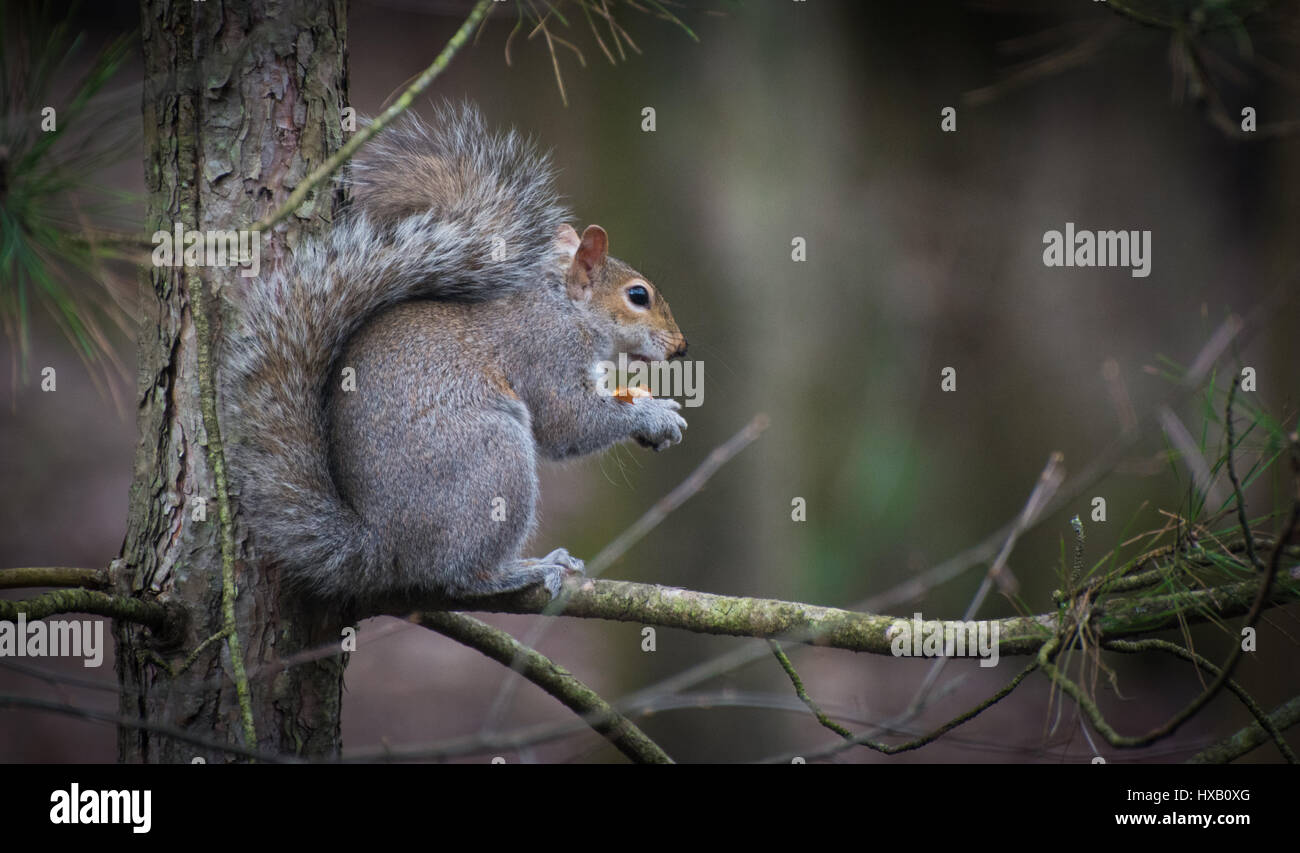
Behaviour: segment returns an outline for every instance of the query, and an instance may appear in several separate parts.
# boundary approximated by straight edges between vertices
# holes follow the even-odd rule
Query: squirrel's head
[[[555,245],[558,256],[565,265],[565,286],[569,298],[608,319],[614,347],[611,357],[624,353],[632,360],[659,361],[684,356],[687,350],[687,341],[675,322],[668,303],[653,284],[625,263],[608,255],[608,235],[599,225],[589,225],[580,238],[572,227],[566,224],[557,229]]]

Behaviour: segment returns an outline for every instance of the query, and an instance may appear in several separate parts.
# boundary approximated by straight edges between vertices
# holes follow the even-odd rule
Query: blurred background
[[[627,447],[543,473],[542,523],[532,551],[563,547],[589,559],[760,412],[771,426],[607,572],[606,577],[853,608],[986,541],[1018,515],[1051,453],[1061,451],[1069,475],[1083,473],[1136,421],[1139,433],[1094,481],[1022,537],[1010,558],[1024,612],[1048,612],[1073,514],[1085,519],[1088,563],[1188,507],[1187,467],[1171,463],[1154,413],[1166,402],[1199,437],[1205,406],[1157,371],[1188,365],[1230,314],[1250,321],[1219,364],[1257,369],[1254,404],[1294,430],[1300,362],[1297,215],[1300,193],[1300,139],[1284,123],[1300,119],[1296,27],[1274,4],[1165,1],[1133,6],[1169,18],[1260,9],[1190,43],[1091,3],[946,2],[931,4],[713,2],[674,8],[699,41],[671,22],[628,11],[619,18],[642,52],[611,66],[580,17],[555,29],[583,50],[586,68],[560,49],[566,107],[543,38],[520,33],[503,56],[513,22],[502,9],[432,88],[434,97],[471,98],[497,127],[516,126],[555,151],[560,186],[581,220],[605,226],[614,252],[658,283],[704,369],[703,407],[689,409],[686,441],[662,455]],[[0,565],[106,566],[123,538],[135,438],[132,338],[109,332],[125,369],[106,378],[85,367],[51,320],[34,314],[28,359],[0,353]],[[744,761],[814,750],[837,741],[807,713],[763,642],[658,629],[655,651],[643,651],[641,625],[563,619],[546,632],[539,649],[611,700],[649,689],[663,700],[638,722],[679,762]],[[503,703],[504,668],[451,641],[395,619],[367,620],[348,668],[342,741],[350,755],[570,719],[559,703],[525,683]],[[838,753],[837,762],[1088,762],[1094,754],[1070,705],[1059,715],[1041,675],[971,723],[923,750],[889,759],[862,749]],[[349,11],[350,104],[371,116],[438,52],[466,14],[463,2],[353,2]],[[899,714],[920,686],[930,662],[794,647],[789,653],[816,701],[855,731]],[[1139,733],[1165,720],[1203,688],[1193,669],[1170,658],[1107,659],[1121,692],[1099,687],[1101,706],[1122,733]],[[116,752],[113,726],[26,711],[0,711],[0,761],[112,761]],[[1069,222],[1081,229],[1151,230],[1151,276],[1115,269],[1045,268],[1042,235]],[[118,706],[113,670],[64,661],[0,661],[0,690],[112,711]],[[1257,654],[1245,656],[1236,676],[1266,709],[1300,693],[1295,606],[1266,612]],[[1094,738],[1107,761],[1179,761],[1250,721],[1239,705],[1223,695],[1173,737],[1147,749],[1120,753]],[[1006,656],[994,669],[954,660],[942,675],[939,700],[907,726],[922,732],[989,696],[1026,663]],[[101,179],[118,190],[142,194],[138,45],[101,97],[137,135]],[[987,557],[917,598],[890,596],[887,613],[960,618],[989,566]],[[622,761],[588,730],[520,752],[483,752],[459,760]],[[131,4],[97,4],[74,19],[92,47],[138,26]],[[720,655],[758,646],[755,660],[666,698],[659,682]],[[1264,474],[1246,492],[1253,516],[1273,510],[1286,479]],[[1206,626],[1190,632],[1198,652],[1221,661],[1234,635]],[[524,637],[537,618],[490,616],[487,620]],[[1236,139],[1230,131],[1248,105],[1262,131]],[[978,616],[1014,616],[1015,603],[993,594]],[[40,367],[57,368],[58,393],[40,392]],[[1237,464],[1249,468],[1263,447],[1246,441]],[[1093,497],[1106,498],[1108,521],[1089,521]],[[940,391],[943,368],[956,368],[957,391]],[[940,131],[943,108],[956,109],[956,132]],[[791,260],[793,238],[806,239],[806,262]],[[656,131],[642,131],[643,108],[655,109]],[[806,521],[791,519],[794,499],[806,501]],[[1268,745],[1245,760],[1278,761]]]

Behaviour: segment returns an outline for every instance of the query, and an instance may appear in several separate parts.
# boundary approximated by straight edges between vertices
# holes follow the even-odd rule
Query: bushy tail
[[[516,134],[490,135],[473,107],[440,109],[432,126],[408,117],[379,135],[353,163],[353,209],[324,239],[301,245],[290,262],[243,293],[241,320],[226,336],[222,390],[232,468],[246,520],[261,551],[284,569],[290,582],[311,593],[338,600],[355,599],[362,591],[382,588],[388,548],[341,498],[331,476],[325,398],[341,349],[362,324],[388,306],[411,298],[491,299],[525,287],[542,285],[554,230],[569,217],[554,193],[549,160]]]

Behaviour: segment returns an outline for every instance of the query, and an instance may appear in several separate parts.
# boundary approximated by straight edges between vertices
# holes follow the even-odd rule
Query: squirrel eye
[[[649,305],[650,299],[648,290],[644,287],[639,285],[631,286],[626,292],[626,296],[633,305],[644,307]]]

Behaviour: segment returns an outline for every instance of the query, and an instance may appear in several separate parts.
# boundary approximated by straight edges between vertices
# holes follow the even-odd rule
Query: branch
[[[565,615],[678,628],[698,633],[763,638],[892,656],[892,627],[904,620],[900,617],[770,599],[728,596],[657,585],[575,577],[567,579],[562,593],[568,597]],[[1100,641],[1116,640],[1177,625],[1181,617],[1191,623],[1231,617],[1247,612],[1258,596],[1262,578],[1160,595],[1114,597],[1094,606],[1090,620]],[[12,618],[21,611],[33,620],[64,612],[83,612],[136,622],[160,630],[174,625],[179,612],[163,604],[80,589],[54,591],[26,601],[0,601],[0,618]],[[540,586],[504,595],[464,601],[431,598],[416,604],[403,600],[376,603],[355,617],[390,615],[404,618],[414,611],[463,611],[540,614],[550,605],[550,595]],[[1056,613],[996,619],[999,655],[1033,655],[1056,630]],[[1279,606],[1300,600],[1300,588],[1294,582],[1279,582],[1264,600],[1267,606]],[[958,620],[938,620],[925,625],[955,629],[966,624]],[[1274,561],[1283,549],[1275,548]]]
[[[728,596],[649,584],[570,577],[561,593],[568,596],[565,616],[614,620],[689,630],[696,633],[776,639],[892,656],[892,628],[904,620],[899,617],[778,600]],[[1099,639],[1105,641],[1158,631],[1183,619],[1190,623],[1231,617],[1249,611],[1261,587],[1259,578],[1200,590],[1111,599],[1094,607],[1091,623]],[[472,600],[429,599],[414,606],[408,601],[380,603],[362,615],[408,616],[413,609],[539,614],[551,603],[549,593],[539,586],[514,593]],[[998,629],[998,652],[1002,655],[1033,655],[1057,632],[1056,612],[989,621]],[[1300,599],[1300,586],[1279,583],[1265,598],[1267,604],[1277,607]],[[967,624],[956,620],[927,620],[926,628],[959,629]]]
[[[228,489],[223,438],[217,414],[215,368],[206,284],[201,276],[192,273],[184,276],[190,307],[196,345],[197,376],[202,420],[207,436],[206,446],[208,462],[212,470],[217,501],[220,537],[222,630],[230,656],[232,680],[234,684],[245,743],[250,748],[255,748],[258,742],[252,708],[252,699],[236,622],[235,545],[233,518]]]
[[[174,635],[176,626],[183,620],[183,610],[143,599],[109,595],[102,592],[80,589],[68,589],[49,592],[28,600],[12,601],[0,600],[0,620],[15,621],[20,613],[29,621],[43,619],[59,613],[81,613],[111,617],[144,625],[165,636]]]
[[[1226,764],[1246,754],[1269,740],[1270,735],[1259,722],[1255,722],[1194,756],[1186,763],[1197,764]],[[1300,696],[1297,696],[1275,709],[1268,717],[1269,721],[1277,730],[1281,731],[1300,723]]]
[[[1200,590],[1178,592],[1159,596],[1137,596],[1109,599],[1092,610],[1092,624],[1101,640],[1118,639],[1131,634],[1153,632],[1179,625],[1182,618],[1189,624],[1210,621],[1206,614],[1187,612],[1194,609],[1215,611],[1216,617],[1227,618],[1247,613],[1251,608],[1261,588],[1260,580],[1249,580]],[[1293,584],[1280,585],[1267,596],[1261,596],[1263,606],[1278,606],[1300,600],[1300,588]]]
[[[96,589],[107,588],[111,584],[106,570],[69,567],[20,567],[22,568],[0,569],[0,589],[8,589],[42,587],[84,587]]]
[[[567,671],[539,653],[522,645],[507,633],[471,617],[456,613],[430,612],[418,616],[418,623],[474,649],[506,666],[522,661],[521,674],[579,715],[629,759],[637,763],[656,764],[673,763],[671,758],[633,723],[615,710],[597,694]]]

